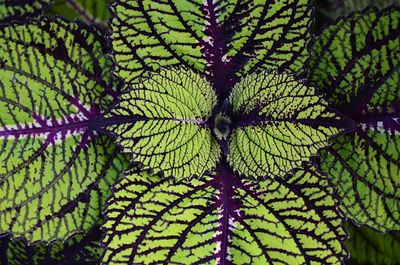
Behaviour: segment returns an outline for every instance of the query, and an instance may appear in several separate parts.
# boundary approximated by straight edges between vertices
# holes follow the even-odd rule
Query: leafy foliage
[[[244,181],[238,178],[223,163],[217,167],[216,175],[201,179],[185,180],[177,182],[170,178],[162,178],[132,171],[116,185],[113,196],[110,200],[106,215],[107,221],[104,227],[106,236],[102,242],[107,246],[103,264],[144,264],[157,263],[180,264],[211,264],[218,260],[221,265],[228,261],[234,264],[303,264],[313,262],[320,264],[338,264],[345,256],[340,240],[347,236],[341,226],[342,219],[335,207],[335,199],[331,196],[332,190],[325,178],[311,168],[300,170],[286,180]],[[235,183],[228,187],[227,182]]]
[[[291,170],[299,167],[321,148],[326,146],[330,137],[339,133],[339,125],[346,127],[342,119],[326,107],[327,103],[318,96],[312,88],[298,82],[290,75],[270,75],[265,72],[250,75],[235,86],[229,98],[228,107],[233,109],[233,121],[227,115],[226,136],[211,133],[220,125],[218,118],[210,116],[218,100],[210,83],[204,78],[190,70],[164,69],[135,85],[123,95],[121,100],[111,111],[104,123],[109,125],[106,129],[116,135],[118,143],[124,152],[131,154],[134,161],[143,164],[145,170],[150,169],[157,173],[162,172],[167,176],[173,176],[177,178],[200,176],[206,171],[213,171],[221,155],[218,139],[228,141],[228,160],[232,168],[249,177],[283,177]],[[228,134],[231,126],[233,131],[231,136]]]
[[[319,87],[324,88],[330,99],[341,112],[357,122],[358,128],[354,133],[343,136],[334,142],[332,146],[321,158],[321,167],[339,187],[338,193],[343,199],[343,209],[354,222],[361,224],[366,224],[381,231],[394,230],[400,230],[400,197],[398,191],[400,187],[400,89],[400,45],[400,8],[394,7],[380,12],[373,8],[368,9],[361,13],[357,13],[350,17],[342,19],[322,32],[321,36],[317,39],[313,48],[313,56],[310,66],[310,79]]]
[[[350,239],[346,243],[347,246],[351,254],[351,258],[354,263],[359,264],[388,265],[396,265],[400,263],[400,235],[395,233],[383,235],[366,227],[356,227],[348,223],[346,227],[350,235]]]
[[[301,167],[302,162],[308,161],[311,156],[316,155],[319,149],[327,146],[329,138],[340,132],[340,127],[346,128],[347,124],[341,117],[336,115],[328,106],[327,102],[317,95],[315,89],[295,80],[292,76],[285,74],[279,75],[262,72],[262,73],[249,75],[235,85],[229,98],[232,105],[234,120],[234,129],[229,144],[230,151],[228,159],[232,167],[241,174],[250,177],[283,177],[292,169]]]
[[[122,95],[119,104],[111,110],[108,121],[112,124],[107,129],[118,137],[116,141],[121,146],[121,150],[132,155],[134,160],[143,163],[146,169],[150,169],[157,173],[161,171],[167,176],[173,176],[177,178],[187,177],[195,175],[202,175],[204,171],[213,169],[221,153],[216,140],[211,135],[211,131],[207,123],[217,99],[209,83],[205,79],[186,69],[173,69],[169,70],[161,70],[159,74],[154,74],[148,79],[132,87],[130,91]]]
[[[108,0],[52,0],[16,1],[0,0],[0,237],[0,264],[98,264],[100,259],[105,264],[339,264],[346,260],[344,220],[331,180],[336,184],[343,203],[341,207],[355,224],[365,224],[382,232],[400,229],[399,195],[400,183],[400,6],[381,10],[369,8],[337,21],[312,41],[312,8],[307,0],[116,0],[111,5],[111,31],[110,44],[105,39],[110,30],[106,24]],[[380,238],[372,229],[349,227],[352,239],[348,243],[355,263],[397,264],[398,235],[392,234]],[[326,15],[334,17],[349,12],[349,7],[359,10],[372,1],[328,0],[335,11]],[[99,247],[100,226],[106,205],[102,251]],[[119,151],[130,155],[132,165],[124,178],[118,180],[130,161]],[[25,19],[41,15],[44,11],[55,18]],[[373,4],[385,6],[398,0],[382,0]],[[109,57],[108,43],[112,46],[113,66]],[[308,64],[309,48],[312,48],[312,58]],[[56,15],[78,20],[70,22]],[[302,78],[307,74],[311,84]]]
[[[103,40],[99,33],[76,23],[44,18],[42,20],[21,24],[6,25],[0,28],[0,107],[1,111],[0,126],[0,233],[12,233],[12,237],[23,237],[31,242],[64,239],[78,232],[87,231],[101,219],[102,202],[109,194],[111,185],[122,171],[125,161],[108,137],[99,135],[91,129],[91,123],[112,100],[114,94],[109,62]]]
[[[346,236],[341,227],[343,217],[336,209],[336,201],[331,195],[333,191],[326,180],[312,169],[303,167],[321,148],[327,146],[329,139],[350,126],[344,118],[334,112],[315,90],[296,78],[301,73],[306,59],[311,10],[305,1],[128,1],[120,0],[112,5],[113,17],[111,21],[113,54],[117,73],[125,82],[125,90],[120,100],[99,123],[110,133],[125,152],[144,169],[158,174],[131,173],[117,185],[114,195],[108,205],[103,244],[106,249],[103,264],[133,263],[144,264],[165,262],[171,264],[231,263],[238,264],[299,264],[310,263],[335,264],[343,261],[345,254],[342,243]],[[294,74],[277,74],[284,71]]]
[[[172,1],[157,1],[145,0],[135,1],[117,0],[110,6],[113,14],[111,22],[112,32],[112,44],[116,66],[116,73],[128,83],[140,81],[137,78],[161,67],[172,66],[184,66],[196,72],[205,73],[212,77],[217,86],[222,86],[233,78],[262,69],[269,70],[284,70],[289,69],[297,72],[302,71],[303,64],[307,58],[307,46],[310,35],[308,29],[311,23],[311,8],[306,0],[282,0],[278,1],[254,0],[237,1],[233,0],[213,1],[194,0]]]
[[[0,23],[9,22],[12,20],[22,20],[24,21],[27,17],[31,17],[36,16],[42,13],[43,9],[44,9],[50,4],[51,0],[34,0],[30,1],[22,0],[0,0]]]
[[[57,241],[50,245],[44,243],[40,243],[34,246],[26,244],[23,240],[12,241],[8,238],[1,239],[0,244],[0,263],[3,265],[38,265],[51,264],[68,265],[72,264],[87,265],[92,265],[97,264],[103,254],[103,250],[99,247],[99,241],[101,234],[97,226],[93,228],[88,235],[82,236],[82,234],[76,235],[64,243]]]

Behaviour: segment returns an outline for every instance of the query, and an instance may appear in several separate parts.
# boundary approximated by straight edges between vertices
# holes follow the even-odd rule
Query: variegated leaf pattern
[[[91,129],[91,123],[112,101],[114,93],[109,61],[106,55],[105,41],[98,32],[79,24],[58,19],[54,20],[44,18],[39,21],[34,21],[24,24],[3,25],[0,29],[0,204],[0,233],[10,233],[13,238],[23,237],[32,243],[40,240],[48,242],[59,239],[63,240],[78,232],[87,232],[101,217],[102,203],[110,192],[110,185],[116,180],[126,161],[125,157],[119,155],[116,147],[108,137],[99,135]]]
[[[103,124],[111,134],[116,135],[116,142],[120,145],[123,152],[131,154],[133,161],[142,163],[145,169],[150,169],[157,173],[162,172],[166,177],[173,176],[177,178],[190,177],[194,175],[200,176],[206,171],[213,170],[220,156],[220,149],[217,142],[213,137],[211,133],[209,121],[213,108],[217,102],[216,96],[211,86],[207,80],[189,69],[182,68],[180,69],[163,69],[144,80],[139,84],[134,85],[129,91],[122,95],[120,101],[106,116],[105,120],[99,123]]]
[[[325,91],[339,111],[356,121],[358,125],[356,132],[343,136],[334,142],[332,146],[321,158],[321,167],[332,179],[338,186],[340,195],[343,199],[343,208],[351,219],[358,224],[366,224],[381,231],[396,230],[400,229],[400,158],[400,8],[394,7],[380,11],[375,8],[370,8],[361,13],[356,13],[350,17],[341,19],[334,25],[324,30],[315,43],[311,63],[310,79],[319,87]]]
[[[229,170],[226,163],[222,163],[217,166],[216,174],[202,179],[185,180],[177,182],[172,179],[159,177],[145,173],[131,172],[115,186],[112,198],[108,202],[106,216],[107,220],[103,228],[106,234],[103,243],[106,247],[103,264],[292,264],[338,264],[343,261],[346,253],[341,242],[347,235],[341,227],[343,216],[337,211],[335,198],[331,196],[333,189],[325,178],[308,166],[283,180],[242,181]]]
[[[13,20],[18,20],[25,21],[26,18],[40,15],[45,8],[51,3],[51,0],[34,0],[30,1],[22,0],[0,0],[0,23],[9,22]]]
[[[228,159],[231,166],[239,173],[249,177],[282,177],[295,168],[299,168],[304,161],[309,161],[310,157],[317,155],[318,150],[328,145],[328,140],[347,127],[346,121],[329,108],[327,103],[321,96],[316,94],[315,88],[298,81],[293,76],[286,74],[269,74],[265,72],[249,75],[235,85],[229,98],[233,113],[233,131],[229,143],[229,152]]]
[[[306,0],[280,0],[276,1],[258,0],[224,0],[220,1],[212,0],[185,0],[179,1],[163,0],[159,1],[145,0],[132,1],[126,0],[117,0],[110,6],[113,14],[111,25],[113,33],[111,38],[117,75],[128,83],[141,81],[137,78],[161,67],[180,65],[207,75],[218,88],[231,83],[236,78],[259,69],[276,70],[284,70],[289,69],[296,72],[301,72],[303,64],[307,58],[307,52],[306,48],[311,34],[309,29],[311,22],[311,9]]]
[[[5,265],[49,265],[53,264],[62,265],[69,265],[73,264],[86,265],[90,265],[99,264],[104,251],[100,246],[101,231],[97,225],[86,235],[78,234],[64,243],[57,241],[52,244],[48,245],[45,243],[39,243],[35,245],[29,245],[23,240],[17,240],[11,241],[10,238],[6,238],[0,239],[0,264]]]

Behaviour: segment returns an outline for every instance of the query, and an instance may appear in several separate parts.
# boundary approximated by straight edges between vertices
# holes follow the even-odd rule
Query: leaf
[[[383,235],[366,227],[362,227],[358,228],[348,223],[346,227],[350,234],[350,239],[346,243],[351,255],[351,260],[356,264],[392,265],[400,264],[400,252],[398,251],[400,248],[400,235],[395,233]]]
[[[24,20],[28,17],[33,17],[38,15],[50,4],[51,0],[35,0],[31,1],[21,0],[0,0],[0,23],[10,22],[13,20]]]
[[[361,11],[369,6],[375,6],[381,9],[396,4],[400,4],[400,0],[328,0],[328,6],[324,8],[321,8],[321,11],[327,16],[333,19],[335,19],[340,16],[344,16],[348,15],[352,12],[357,11]]]
[[[295,168],[300,168],[303,162],[309,160],[311,156],[317,155],[318,150],[328,145],[328,139],[342,131],[347,127],[346,121],[329,108],[327,103],[321,96],[317,95],[315,89],[295,80],[293,76],[285,74],[269,74],[265,72],[249,75],[236,84],[229,99],[234,113],[233,130],[229,145],[230,152],[228,159],[231,167],[248,177],[260,177],[267,176],[273,178],[277,176],[282,177]]]
[[[200,176],[206,171],[214,168],[221,153],[216,140],[212,137],[208,122],[217,99],[209,83],[205,79],[188,69],[164,69],[132,87],[129,92],[122,95],[120,101],[106,117],[110,121],[104,120],[103,125],[109,125],[106,129],[117,137],[116,143],[120,145],[123,152],[131,154],[134,161],[144,163],[144,168],[154,170],[155,173],[163,172],[166,177],[173,176],[180,178],[196,175]]]
[[[400,89],[400,49],[400,8],[395,7],[381,11],[371,7],[362,13],[357,13],[350,17],[341,19],[334,25],[326,29],[316,41],[313,49],[313,56],[311,63],[310,79],[318,86],[324,89],[339,111],[353,119],[358,125],[357,130],[336,140],[328,151],[321,156],[321,169],[328,174],[339,189],[338,193],[343,199],[342,207],[353,221],[360,225],[364,224],[383,232],[400,229],[400,196],[398,192],[400,185]]]
[[[77,18],[88,24],[95,24],[100,26],[104,28],[107,28],[106,20],[109,18],[109,14],[107,10],[107,6],[110,1],[108,0],[54,0],[53,4],[47,13],[51,15],[60,15],[69,19],[73,20]]]
[[[111,24],[113,32],[111,38],[114,59],[116,63],[116,74],[128,83],[141,81],[137,78],[143,76],[147,73],[166,66],[183,66],[196,72],[207,73],[209,80],[217,87],[230,86],[233,79],[255,71],[261,69],[282,71],[287,69],[301,73],[303,64],[307,58],[307,45],[311,35],[309,29],[311,22],[311,8],[306,0],[284,0],[274,1],[260,0],[256,1],[248,0],[243,1],[227,0],[220,1],[204,0],[163,1],[141,0],[137,1],[117,0],[111,6],[112,17]]]
[[[105,40],[94,30],[73,22],[67,22],[61,19],[52,20],[44,18],[39,21],[31,21],[25,24],[3,25],[0,29],[0,203],[0,234],[9,233],[15,238],[26,238],[31,244],[41,240],[47,242],[59,239],[63,240],[76,233],[86,233],[101,217],[101,206],[104,199],[110,192],[110,186],[117,178],[127,161],[119,154],[117,148],[108,137],[99,135],[91,129],[93,122],[112,101],[114,93],[110,70],[110,63],[106,55]]]
[[[0,240],[0,262],[4,265],[32,265],[55,264],[61,265],[78,264],[82,265],[99,264],[103,251],[99,245],[99,241],[101,234],[98,227],[94,227],[87,236],[82,236],[82,234],[76,235],[64,243],[57,241],[50,245],[46,245],[45,243],[40,243],[34,246],[26,244],[23,240],[12,241],[8,238],[4,238]]]
[[[106,232],[103,242],[106,250],[103,260],[103,264],[246,264],[337,264],[343,261],[345,254],[342,243],[346,235],[341,226],[343,219],[335,207],[336,200],[331,196],[332,190],[325,178],[310,168],[297,171],[295,175],[287,177],[287,182],[279,178],[275,180],[267,179],[260,181],[242,181],[230,171],[224,162],[217,166],[216,175],[201,179],[185,180],[177,182],[172,179],[162,178],[144,173],[137,174],[132,171],[115,186],[113,195],[108,202],[106,214],[107,221],[102,228]]]

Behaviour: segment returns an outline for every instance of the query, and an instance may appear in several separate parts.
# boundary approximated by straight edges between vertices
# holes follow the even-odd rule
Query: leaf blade
[[[107,221],[103,227],[106,234],[102,241],[107,249],[102,263],[137,263],[148,264],[152,262],[161,262],[191,264],[198,262],[206,262],[222,264],[229,261],[238,264],[258,263],[269,264],[280,261],[292,264],[301,264],[311,260],[323,262],[327,264],[339,262],[345,257],[341,242],[347,236],[340,227],[343,220],[335,209],[335,200],[329,195],[331,187],[318,176],[307,170],[298,173],[289,182],[266,180],[260,183],[252,182],[241,182],[226,166],[218,165],[216,176],[207,178],[176,182],[145,173],[129,174],[115,187],[114,197],[110,199],[107,211]],[[309,218],[299,212],[302,218],[297,219],[292,211],[297,211],[293,203],[285,202],[288,194],[294,200],[307,207],[314,216]],[[331,229],[327,227],[334,229],[321,237],[317,236],[317,229]],[[324,250],[313,253],[312,249],[317,246]],[[309,197],[310,192],[318,190],[316,196]],[[321,227],[317,228],[312,225],[314,221],[319,223]],[[157,248],[153,243],[157,241]],[[323,202],[318,205],[317,201]]]
[[[273,178],[277,176],[281,178],[295,168],[301,167],[302,163],[315,156],[320,149],[328,145],[328,140],[348,128],[351,124],[335,113],[321,96],[317,95],[315,89],[295,80],[292,76],[285,74],[275,75],[262,72],[257,74],[249,75],[240,81],[233,89],[229,99],[232,106],[233,115],[237,117],[229,144],[230,150],[228,157],[229,164],[239,173],[249,177],[258,178],[267,176]]]
[[[91,130],[91,123],[96,116],[110,104],[115,93],[111,94],[114,81],[111,77],[110,64],[105,55],[105,43],[98,32],[73,22],[44,18],[24,24],[3,25],[0,30],[0,72],[2,76],[0,83],[0,104],[2,111],[0,115],[0,190],[0,234],[10,233],[13,238],[24,238],[32,243],[42,240],[48,242],[66,238],[75,233],[88,231],[101,217],[101,209],[99,205],[110,192],[109,186],[118,176],[126,162],[125,158],[119,155],[116,148],[108,137],[98,136],[96,132]]]
[[[365,224],[382,232],[399,229],[400,219],[398,208],[400,201],[395,191],[400,187],[398,178],[400,170],[398,146],[400,129],[398,119],[400,96],[398,88],[400,83],[400,54],[398,50],[400,28],[399,24],[400,10],[397,6],[380,11],[373,7],[354,14],[347,18],[343,18],[334,25],[324,31],[313,47],[314,55],[311,61],[310,79],[326,90],[331,100],[340,111],[354,120],[357,124],[357,130],[336,140],[330,149],[321,156],[321,169],[331,177],[333,182],[339,186],[339,193],[344,199],[343,208],[354,222],[361,225]]]
[[[167,177],[173,175],[177,178],[191,177],[195,175],[200,176],[206,171],[214,168],[220,155],[220,149],[211,133],[208,121],[217,102],[217,98],[210,85],[204,78],[185,68],[179,69],[172,68],[170,69],[161,69],[158,73],[154,73],[140,84],[133,86],[127,93],[123,94],[120,102],[110,112],[107,116],[110,122],[104,121],[107,131],[116,137],[116,141],[121,147],[123,152],[130,154],[134,161],[143,164],[144,168],[152,170],[156,173],[161,172]]]

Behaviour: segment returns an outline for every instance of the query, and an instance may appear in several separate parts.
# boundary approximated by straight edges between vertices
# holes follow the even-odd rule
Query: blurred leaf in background
[[[48,15],[53,16],[57,15],[65,17],[72,20],[77,18],[88,24],[94,24],[99,25],[103,28],[106,28],[107,26],[106,20],[108,19],[109,15],[107,7],[109,0],[53,0],[53,4],[51,8],[47,12]]]
[[[341,16],[346,16],[355,11],[361,11],[368,6],[375,6],[379,8],[379,9],[383,9],[394,4],[400,4],[400,0],[327,0],[325,1],[318,1],[323,3],[317,6],[319,6],[321,12],[325,14],[328,17],[334,20]]]
[[[394,233],[382,234],[366,227],[356,227],[348,221],[346,228],[350,235],[350,239],[346,243],[348,249],[351,254],[351,258],[348,264],[359,265],[395,265],[400,264],[400,233]]]

